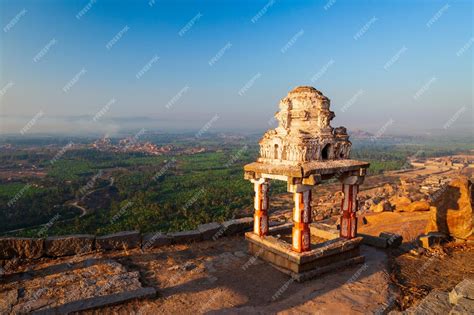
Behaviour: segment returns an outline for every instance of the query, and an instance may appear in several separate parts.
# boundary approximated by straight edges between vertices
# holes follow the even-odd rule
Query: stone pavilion
[[[340,257],[360,259],[358,248],[361,238],[357,238],[357,220],[356,213],[358,209],[357,194],[360,186],[363,182],[369,163],[350,159],[351,143],[345,127],[333,128],[330,124],[335,115],[330,109],[330,100],[314,87],[300,86],[289,92],[287,96],[280,101],[279,110],[275,116],[279,126],[266,132],[260,141],[260,156],[256,162],[244,165],[245,177],[254,184],[255,198],[254,230],[246,235],[252,252],[266,251],[261,257],[281,269],[298,274],[318,267],[315,261],[323,259],[327,261],[327,255],[321,254],[325,246],[343,248],[338,253]],[[320,183],[333,178],[340,180],[344,197],[341,207],[340,238],[327,243],[312,244],[310,226],[312,222],[311,215],[312,190]],[[287,182],[288,191],[294,195],[293,226],[291,237],[291,245],[269,235],[268,215],[269,205],[268,193],[270,180],[282,180]],[[302,268],[302,261],[313,261]],[[317,253],[311,253],[317,249]],[[353,250],[352,254],[347,252]]]

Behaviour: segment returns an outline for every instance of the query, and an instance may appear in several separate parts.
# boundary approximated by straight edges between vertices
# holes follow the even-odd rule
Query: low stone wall
[[[38,259],[42,257],[57,257],[70,256],[84,254],[95,251],[124,250],[138,248],[145,250],[175,244],[183,244],[207,240],[215,240],[223,236],[228,236],[238,234],[252,229],[253,225],[253,217],[244,217],[246,218],[235,219],[219,223],[215,222],[201,225],[195,230],[170,233],[166,234],[159,232],[142,234],[137,231],[127,231],[103,236],[85,235],[77,235],[57,236],[45,238],[26,238],[8,237],[0,238],[0,260],[23,259]]]

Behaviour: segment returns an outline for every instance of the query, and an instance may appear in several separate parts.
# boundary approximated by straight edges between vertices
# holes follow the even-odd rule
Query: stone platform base
[[[252,232],[245,233],[249,246],[249,252],[255,256],[260,258],[268,262],[279,270],[290,275],[297,281],[304,281],[330,271],[351,265],[358,264],[364,262],[364,257],[360,255],[360,245],[363,238],[359,237],[349,240],[340,238],[329,240],[323,242],[311,244],[311,250],[307,252],[299,253],[293,251],[290,244],[281,239],[271,236],[260,237]]]

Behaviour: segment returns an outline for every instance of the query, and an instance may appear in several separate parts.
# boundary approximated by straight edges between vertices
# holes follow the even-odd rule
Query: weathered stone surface
[[[0,259],[23,258],[32,259],[36,259],[42,257],[44,253],[44,239],[24,238],[12,238],[0,238]]]
[[[83,311],[95,308],[109,306],[126,302],[127,301],[135,299],[152,298],[156,296],[156,289],[149,287],[147,288],[140,288],[132,291],[122,292],[120,293],[102,296],[98,296],[83,300],[76,301],[64,304],[60,306],[34,312],[38,315],[66,314]]]
[[[142,250],[146,250],[150,248],[155,248],[164,246],[171,245],[172,241],[172,238],[168,235],[164,234],[160,232],[155,232],[157,233],[148,233],[143,235],[142,244]]]
[[[17,303],[18,295],[18,290],[14,289],[12,290],[11,290],[0,292],[0,314],[10,314],[14,305]]]
[[[379,237],[387,239],[387,245],[390,247],[395,248],[399,247],[402,243],[403,242],[403,238],[401,235],[393,233],[387,232],[384,232],[380,233]]]
[[[171,233],[168,234],[171,239],[173,244],[181,244],[200,241],[202,237],[201,233],[197,230],[193,230],[189,231],[183,231],[179,232]]]
[[[470,314],[474,314],[474,300],[465,298],[460,298],[457,303],[451,310],[449,314],[450,315]]]
[[[222,225],[218,223],[214,222],[210,223],[204,224],[198,226],[197,230],[202,234],[202,239],[205,240],[211,240],[217,233],[222,227]]]
[[[458,284],[457,284],[455,288],[449,293],[449,300],[451,304],[457,304],[459,300],[463,298],[473,300],[474,302],[474,280],[472,279],[465,279]]]
[[[243,232],[249,230],[251,230],[253,226],[253,218],[251,217],[243,217],[245,218],[235,219],[223,222],[223,224],[224,234],[228,236]]]
[[[422,235],[419,237],[419,241],[421,246],[426,249],[432,248],[434,246],[439,245],[446,239],[446,235],[442,233],[431,232],[426,235]]]
[[[95,237],[92,235],[71,235],[67,236],[48,237],[45,241],[46,253],[47,256],[54,257],[68,256],[71,255],[82,254],[90,252],[94,249],[94,243]]]
[[[139,247],[141,246],[141,236],[140,232],[136,231],[124,231],[118,233],[97,237],[95,242],[97,250],[126,250]]]
[[[430,203],[426,201],[417,201],[413,202],[404,208],[404,210],[408,212],[421,211],[429,211],[430,209]]]
[[[434,194],[434,205],[430,211],[430,219],[426,228],[425,232],[441,232],[447,235],[462,239],[474,239],[473,227],[474,213],[473,206],[471,203],[471,183],[468,178],[464,176],[460,176]]]
[[[448,293],[440,291],[435,289],[430,292],[423,300],[416,305],[411,307],[401,314],[431,315],[436,314],[449,314],[452,307],[449,301]]]

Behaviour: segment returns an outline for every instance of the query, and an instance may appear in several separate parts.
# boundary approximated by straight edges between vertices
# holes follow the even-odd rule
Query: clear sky
[[[313,85],[331,99],[332,110],[337,114],[332,126],[344,125],[349,128],[397,134],[433,130],[473,130],[473,19],[473,1],[400,0],[396,1],[333,0],[313,1],[283,0],[247,1],[121,0],[45,1],[0,0],[0,133],[73,132],[93,131],[110,133],[132,127],[163,130],[198,129],[207,124],[214,129],[254,130],[267,129],[280,99],[298,85]]]

